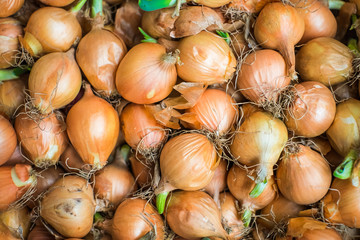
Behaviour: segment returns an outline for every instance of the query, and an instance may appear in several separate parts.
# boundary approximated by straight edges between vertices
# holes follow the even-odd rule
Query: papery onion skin
[[[115,96],[117,92],[115,84],[115,76],[117,68],[120,62],[125,55],[127,51],[125,44],[122,39],[118,37],[113,33],[100,27],[96,27],[81,39],[76,51],[76,60],[90,83],[102,96],[109,97]]]
[[[66,119],[68,136],[73,146],[84,162],[84,163],[93,165],[93,168],[98,169],[103,167],[114,148],[118,139],[119,131],[119,118],[115,109],[106,101],[94,95],[89,85],[87,85],[84,96],[70,109]]]
[[[328,191],[331,183],[332,177],[331,170],[325,159],[318,153],[313,150],[309,147],[300,144],[296,146],[299,148],[295,153],[285,153],[278,167],[276,176],[277,178],[277,184],[281,193],[288,199],[300,205],[308,205],[316,202],[323,198]]]
[[[26,0],[0,0],[0,7],[1,5],[0,14],[0,18],[7,17],[14,14],[15,13],[22,7],[25,1]]]
[[[92,227],[93,220],[93,216],[95,212],[95,203],[93,195],[93,190],[90,184],[88,184],[86,180],[77,176],[65,176],[55,182],[45,195],[41,202],[40,214],[42,218],[64,237],[76,237],[80,238],[88,234]]]
[[[30,212],[27,208],[26,205],[25,207],[13,208],[10,209],[6,211],[0,212],[0,224],[4,224],[12,233],[14,237],[15,236],[20,239],[27,239],[27,237],[29,233],[31,223],[31,219]]]
[[[1,39],[0,52],[0,69],[7,68],[15,64],[15,56],[19,47],[18,36],[22,36],[23,32],[21,24],[18,20],[11,18],[2,18],[0,21],[0,35]],[[0,6],[5,7],[2,5],[7,3],[12,1],[4,1],[4,3],[0,3]],[[1,10],[0,13],[1,16]]]
[[[112,230],[112,235],[113,239],[122,240],[132,240],[139,239],[151,231],[157,235],[152,239],[156,240],[160,240],[164,239],[164,225],[163,221],[161,217],[156,210],[150,203],[145,200],[141,199],[125,199],[119,206],[116,211],[113,219]]]
[[[121,96],[127,100],[139,104],[149,104],[157,102],[164,99],[171,93],[172,89],[176,82],[177,76],[175,64],[176,62],[176,57],[166,54],[166,49],[161,45],[154,43],[142,43],[135,46],[128,52],[120,63],[116,73],[116,87]]]
[[[256,103],[263,103],[267,101],[276,101],[279,95],[281,90],[290,84],[290,78],[288,77],[286,64],[284,58],[276,51],[268,49],[259,50],[252,53],[247,56],[244,63],[242,63],[237,82],[237,87],[246,98]]]
[[[80,91],[82,79],[80,70],[74,58],[74,50],[72,49],[67,52],[68,53],[58,52],[48,54],[40,58],[34,65],[30,73],[28,82],[30,94],[32,98],[32,102],[35,108],[39,109],[42,114],[47,114],[56,109],[61,108],[72,102]]]
[[[10,118],[12,118],[15,112],[19,107],[20,105],[24,103],[25,95],[26,81],[27,77],[26,76],[24,77],[20,77],[20,79],[14,79],[10,81],[6,81],[1,84],[0,87],[0,113],[2,112],[3,113]]]
[[[196,4],[202,5],[213,8],[217,8],[227,4],[232,1],[230,0],[193,0],[193,2],[198,3]]]
[[[199,125],[191,126],[192,128],[199,129],[205,129],[215,133],[219,136],[222,136],[229,132],[233,126],[237,118],[238,114],[238,109],[233,98],[222,90],[214,89],[209,89],[204,92],[195,105],[187,110],[185,111],[187,112],[196,114],[196,118]]]
[[[17,143],[16,133],[13,127],[9,121],[4,117],[0,115],[0,166],[4,164],[5,162],[9,160],[15,150]]]
[[[228,239],[226,233],[221,224],[221,214],[217,207],[217,206],[213,199],[206,193],[199,191],[177,191],[170,195],[166,204],[166,215],[165,213],[166,220],[170,228],[178,235],[187,239],[198,239],[204,237],[219,237],[223,239]]]
[[[179,77],[185,81],[192,82],[198,82],[206,84],[224,83],[231,79],[236,69],[236,59],[229,46],[224,39],[217,35],[204,31],[203,31],[196,35],[184,38],[180,42],[178,48],[180,51],[180,55],[179,55],[181,63],[176,65]]]
[[[296,55],[296,68],[302,80],[307,81],[317,81],[327,86],[337,84],[346,81],[353,72],[353,65],[352,67],[353,56],[349,48],[340,42],[332,38],[326,37],[320,37],[310,41],[300,49]]]
[[[285,123],[290,131],[294,131],[296,135],[306,137],[315,137],[320,135],[328,129],[334,120],[336,109],[336,103],[330,90],[322,83],[311,81],[296,84],[292,90],[294,95],[293,101],[287,110],[286,109]]]
[[[38,56],[45,53],[56,52],[64,52],[70,49],[73,44],[80,40],[82,32],[81,27],[76,18],[72,13],[60,8],[52,7],[43,7],[33,13],[28,21],[25,31],[25,35],[23,39],[20,39],[26,50],[33,56]]]
[[[66,128],[62,114],[56,111],[43,119],[33,120],[26,113],[22,112],[15,118],[15,128],[20,146],[29,159],[37,166],[41,168],[56,164],[59,160],[60,156],[66,148],[68,139],[66,135]]]
[[[74,2],[76,0],[38,0],[44,4],[51,6],[58,7],[63,7],[68,5]]]
[[[132,155],[128,158],[131,163],[131,168],[134,175],[136,181],[139,185],[141,187],[149,187],[154,177],[153,175],[154,171],[155,163],[147,163],[145,158],[139,157],[140,156],[134,157],[136,156]]]

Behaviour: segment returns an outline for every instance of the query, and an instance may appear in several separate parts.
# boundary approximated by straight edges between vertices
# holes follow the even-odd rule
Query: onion
[[[290,78],[287,77],[287,71],[284,58],[277,52],[273,50],[266,49],[256,51],[248,55],[241,66],[240,73],[237,80],[237,87],[246,98],[256,103],[262,103],[264,104],[268,102],[277,101],[278,97],[281,92],[281,90],[290,84]]]
[[[117,67],[127,51],[125,44],[122,39],[116,36],[113,32],[103,29],[101,25],[94,25],[93,29],[82,38],[76,50],[76,60],[90,83],[101,95],[108,98],[116,95],[117,93],[115,85],[115,76]]]
[[[163,212],[166,198],[169,192],[175,189],[180,189],[188,191],[199,190],[205,187],[210,182],[219,163],[218,156],[214,144],[204,135],[196,133],[188,133],[179,135],[171,139],[165,144],[160,156],[160,161],[161,179],[158,187],[155,191],[157,198],[157,207],[160,214]]]
[[[191,0],[194,2],[200,5],[202,5],[213,8],[217,8],[227,4],[232,1],[230,0]]]
[[[36,223],[35,227],[32,229],[28,236],[28,240],[53,240],[54,238],[54,237],[47,229],[40,220],[37,220]]]
[[[341,83],[334,86],[332,86],[332,91],[334,95],[335,100],[341,102],[350,98],[358,99],[359,97],[359,84],[355,82],[353,85],[352,83],[348,84],[345,82],[346,83]]]
[[[229,46],[223,38],[215,34],[203,31],[195,35],[184,38],[180,42],[178,48],[180,51],[180,58],[181,64],[176,65],[179,77],[185,81],[192,82],[198,82],[206,84],[223,83],[231,79],[236,69],[236,59]]]
[[[232,11],[236,10],[240,12],[252,13],[256,13],[260,12],[265,5],[270,2],[275,2],[272,0],[234,0],[229,3],[228,8],[232,10]]]
[[[255,185],[254,178],[256,178],[256,174],[253,168],[250,172],[235,165],[228,172],[227,180],[227,184],[230,191],[233,196],[240,202],[242,209],[242,219],[246,227],[248,227],[250,222],[252,213],[267,206],[269,203],[275,199],[277,190],[276,184],[273,176],[268,179],[267,180],[266,184],[259,195],[255,197],[252,196]]]
[[[294,7],[286,5],[281,2],[275,2],[273,3],[267,3],[260,13],[256,21],[254,29],[255,39],[264,47],[279,50],[283,56],[288,67],[290,76],[293,79],[297,78],[295,70],[295,60],[294,45],[298,43],[304,34],[305,24],[303,20]]]
[[[77,176],[65,176],[55,182],[47,192],[41,202],[40,214],[42,218],[64,237],[73,237],[82,238],[91,230],[93,221],[93,216],[95,212],[95,204],[92,187],[88,184],[86,180]]]
[[[125,107],[121,113],[120,118],[121,128],[124,135],[125,140],[132,148],[141,153],[144,153],[148,151],[155,150],[159,149],[166,140],[166,133],[164,127],[158,123],[152,114],[147,110],[145,106],[131,103]]]
[[[296,56],[296,69],[299,73],[302,80],[307,81],[318,81],[328,86],[337,84],[346,81],[353,72],[352,62],[353,60],[353,56],[349,48],[337,40],[327,37],[320,37],[310,41],[300,49]]]
[[[38,0],[44,4],[51,6],[58,7],[63,7],[68,5],[74,2],[76,0]]]
[[[165,213],[166,220],[171,230],[181,237],[189,239],[197,239],[205,237],[218,237],[222,239],[228,239],[228,235],[221,225],[221,214],[217,207],[217,206],[213,199],[206,193],[199,191],[177,191],[170,195],[166,205],[166,215]]]
[[[21,153],[19,145],[17,145],[14,152],[10,158],[3,166],[13,166],[17,164],[24,164],[28,163],[28,161],[25,156]]]
[[[26,155],[37,167],[44,168],[56,164],[59,160],[60,156],[66,148],[67,144],[67,138],[65,130],[66,126],[63,120],[63,115],[59,112],[55,112],[42,119],[33,119],[23,112],[16,117],[15,124],[15,128],[21,148],[23,149]]]
[[[175,65],[176,61],[176,57],[171,54],[167,54],[164,47],[158,44],[152,43],[141,43],[132,48],[125,56],[118,67],[116,74],[116,85],[118,92],[127,100],[139,104],[149,104],[157,102],[167,97],[170,93],[176,82],[177,77]]]
[[[235,54],[236,57],[243,56],[249,49],[249,47],[247,41],[246,41],[244,32],[238,32],[238,31],[236,32],[231,34],[230,37],[231,41],[231,45],[232,49]]]
[[[277,184],[281,193],[288,199],[298,204],[305,205],[315,203],[325,196],[330,186],[332,178],[330,167],[324,158],[318,153],[309,147],[298,144],[293,146],[294,149],[286,150],[278,167],[276,176],[277,178]]]
[[[284,123],[280,120],[265,112],[258,111],[253,113],[248,117],[244,121],[237,130],[232,143],[230,146],[231,154],[241,163],[251,167],[252,166],[258,165],[258,173],[256,183],[260,183],[273,175],[273,165],[277,162],[282,151],[288,139],[287,129]]]
[[[0,166],[9,160],[12,155],[14,152],[17,145],[17,140],[15,131],[13,127],[9,121],[4,117],[0,115]]]
[[[93,165],[93,169],[98,169],[103,167],[115,146],[119,135],[119,118],[117,113],[113,107],[106,101],[94,95],[89,85],[86,85],[84,96],[70,110],[66,118],[68,136],[73,146],[80,156],[84,163]]]
[[[24,103],[26,82],[24,78],[28,78],[26,77],[22,77],[19,79],[14,79],[10,81],[6,81],[0,84],[0,112],[4,113],[7,117],[12,118],[15,112],[19,107],[20,105]]]
[[[61,156],[59,162],[62,167],[68,172],[78,172],[82,170],[85,170],[86,172],[86,167],[87,167],[79,155],[71,144],[68,144],[67,148],[65,150]]]
[[[347,180],[335,179],[332,184],[329,192],[322,201],[323,205],[324,213],[325,218],[331,222],[344,224],[349,227],[356,228],[360,228],[360,223],[358,220],[360,217],[360,210],[359,206],[360,196],[360,187],[354,187],[350,179]]]
[[[227,186],[226,184],[227,174],[227,170],[228,162],[225,160],[220,160],[219,164],[215,170],[214,175],[209,183],[205,186],[204,190],[211,196],[212,196],[214,200],[218,205],[219,203],[219,196],[220,192],[224,191]]]
[[[151,204],[144,199],[127,199],[120,204],[116,211],[113,219],[112,230],[112,238],[120,240],[124,239],[139,239],[145,235],[152,236],[151,239],[158,240],[164,239],[164,224],[161,216],[157,213],[155,208]]]
[[[0,18],[0,35],[2,42],[0,46],[0,69],[7,68],[15,64],[15,56],[19,47],[18,36],[22,36],[23,32],[21,24],[18,20],[12,18]],[[11,1],[1,1],[0,5],[4,8],[3,4],[11,3]],[[1,9],[0,11],[0,17],[1,17]],[[20,2],[22,1],[17,1]]]
[[[25,207],[21,207],[23,208],[13,208],[6,211],[0,212],[0,224],[2,224],[6,226],[11,232],[13,236],[18,238],[21,239],[27,239],[27,237],[29,233],[31,221],[31,218],[29,210]]]
[[[0,10],[0,18],[7,17],[14,14],[15,13],[22,7],[25,1],[26,0],[0,0],[0,6],[2,6]]]
[[[17,164],[14,166],[4,166],[0,167],[0,180],[2,184],[0,186],[0,194],[3,198],[0,198],[0,211],[7,209],[9,205],[14,203],[18,200],[22,198],[22,197],[30,187],[36,184],[36,178],[33,174],[33,171],[30,165],[22,164]],[[25,201],[29,199],[23,199]]]
[[[30,73],[28,85],[33,105],[43,114],[47,114],[56,109],[62,108],[73,101],[77,95],[81,87],[81,83],[82,79],[80,70],[74,58],[74,48],[65,53],[59,52],[47,54],[39,59],[34,65]]]
[[[25,31],[24,38],[20,38],[20,40],[25,49],[33,56],[39,56],[46,53],[55,52],[63,52],[69,50],[71,46],[81,38],[82,30],[74,14],[63,9],[54,7],[43,7],[33,13],[28,21]]]
[[[153,175],[155,166],[155,163],[151,162],[147,162],[145,158],[144,160],[142,157],[132,155],[128,158],[131,163],[131,168],[136,181],[139,185],[142,188],[149,187],[154,177]]]
[[[294,96],[290,105],[286,111],[285,122],[286,125],[290,131],[294,131],[296,135],[307,137],[315,137],[320,135],[326,131],[330,126],[334,119],[336,110],[336,106],[335,101],[331,92],[326,86],[318,82],[309,81],[298,84],[296,84],[289,94]]]

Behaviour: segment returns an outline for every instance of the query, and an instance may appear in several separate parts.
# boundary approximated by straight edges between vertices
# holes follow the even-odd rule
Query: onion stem
[[[251,192],[250,192],[249,196],[252,198],[257,198],[264,190],[268,182],[266,178],[263,182],[257,183]]]
[[[18,67],[17,68],[9,69],[1,69],[0,72],[0,83],[4,81],[15,79],[17,79],[23,74],[29,71],[28,68]]]
[[[334,10],[340,10],[341,8],[345,3],[344,1],[338,0],[329,0],[329,9]]]
[[[177,0],[176,3],[175,9],[172,15],[172,18],[174,18],[180,15],[180,10],[182,3],[184,3],[187,1],[185,0]]]
[[[228,32],[220,31],[221,30],[216,30],[217,34],[223,38],[227,43],[228,44],[230,44],[230,36]]]
[[[94,223],[101,222],[103,222],[105,220],[103,216],[99,213],[97,213],[99,212],[95,213],[94,218]]]
[[[70,12],[75,13],[79,12],[86,2],[88,0],[79,0],[79,2],[74,6],[70,9]]]
[[[354,163],[358,156],[358,152],[356,150],[352,149],[351,149],[347,155],[344,160],[335,170],[333,174],[336,178],[342,179],[346,179],[350,178],[352,171]]]
[[[156,198],[156,204],[158,211],[159,214],[162,214],[164,212],[166,200],[167,196],[168,196],[169,192],[165,192],[158,194]]]
[[[149,35],[140,27],[138,27],[139,30],[144,37],[144,39],[140,41],[143,42],[157,43],[157,40],[153,38]]]
[[[92,0],[91,13],[91,17],[94,18],[98,15],[102,16],[103,14],[102,0]]]
[[[245,209],[245,210],[242,215],[242,220],[244,224],[245,227],[248,227],[250,224],[252,213],[252,211],[248,209]]]
[[[123,162],[127,165],[129,161],[128,162],[130,151],[131,147],[130,149],[129,145],[125,144],[121,146],[120,153],[121,158]]]
[[[348,43],[348,45],[347,45],[350,50],[354,52],[353,53],[356,55],[359,55],[360,53],[360,52],[357,45],[357,40],[353,38],[351,38]]]

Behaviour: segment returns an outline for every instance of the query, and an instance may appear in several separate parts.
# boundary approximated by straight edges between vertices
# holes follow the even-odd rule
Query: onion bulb
[[[194,2],[200,5],[202,5],[213,8],[217,8],[227,4],[232,1],[230,0],[192,0],[192,2]]]
[[[188,239],[198,239],[206,237],[218,237],[222,239],[228,239],[228,235],[221,225],[221,214],[214,200],[206,193],[199,191],[177,191],[170,195],[166,204],[166,212],[165,214],[166,220],[171,230],[181,237]]]
[[[68,5],[74,2],[76,0],[38,0],[42,3],[50,6],[59,7],[63,7]]]
[[[7,68],[15,64],[15,56],[19,47],[18,36],[22,36],[23,32],[21,24],[18,20],[11,18],[0,18],[0,36],[2,40],[0,47],[0,69]],[[0,0],[0,5],[4,8],[3,4],[8,4],[4,1],[2,4]],[[21,2],[17,0],[13,1]],[[12,1],[7,1],[8,3]],[[1,16],[1,9],[0,14]]]
[[[43,224],[40,219],[38,219],[35,226],[31,231],[28,236],[28,239],[26,240],[53,240],[54,238],[54,237],[47,229]]]
[[[86,180],[80,177],[69,175],[57,180],[46,193],[41,202],[40,213],[41,217],[63,236],[68,238],[70,237],[81,238],[88,234],[92,227],[93,221],[93,216],[95,212],[95,204],[92,187],[88,184]]]
[[[21,148],[23,149],[26,155],[37,167],[44,168],[53,165],[55,165],[66,148],[67,144],[67,138],[65,130],[66,126],[63,120],[63,115],[59,112],[55,112],[41,119],[33,119],[23,112],[22,112],[15,118],[15,128]]]
[[[28,189],[36,184],[36,178],[30,165],[24,164],[17,164],[14,166],[4,166],[0,167],[0,179],[2,184],[0,186],[0,194],[3,198],[0,198],[0,211],[7,209],[9,205],[14,203],[18,200],[21,199]],[[28,200],[27,198],[23,200]]]
[[[294,131],[296,135],[307,137],[315,137],[320,135],[328,129],[334,120],[336,109],[336,103],[330,90],[324,85],[318,82],[309,81],[296,84],[289,94],[293,96],[292,102],[288,105],[290,105],[286,111],[285,122],[286,125],[290,131]]]
[[[292,79],[296,79],[294,45],[298,43],[304,34],[305,24],[303,18],[298,13],[294,7],[285,4],[281,2],[274,2],[270,3],[267,3],[260,13],[256,20],[254,30],[255,37],[258,43],[259,43],[264,47],[279,50],[283,56],[288,67],[290,76]]]
[[[13,127],[9,121],[4,117],[0,114],[0,166],[9,160],[12,155],[14,152],[17,145],[17,140],[15,131]]]
[[[225,160],[220,160],[219,164],[215,170],[214,175],[209,183],[205,186],[204,190],[211,196],[212,196],[214,200],[218,205],[219,203],[219,196],[220,192],[224,191],[227,186],[226,184],[227,174],[227,170],[228,162]]]
[[[205,187],[210,182],[219,163],[218,154],[214,145],[206,136],[196,133],[185,133],[177,136],[169,140],[161,151],[160,160],[161,179],[158,188],[154,191],[157,196],[157,205],[159,213],[163,213],[166,198],[169,192],[175,189],[180,189],[188,191],[199,190]]]
[[[84,163],[93,165],[93,169],[99,169],[103,167],[115,146],[119,135],[119,118],[116,111],[108,102],[94,95],[89,85],[87,83],[84,95],[70,110],[66,118],[68,136],[73,146],[84,162]]]
[[[117,92],[115,85],[115,76],[118,65],[126,53],[127,51],[125,44],[122,39],[118,37],[112,32],[101,28],[101,26],[95,25],[92,30],[81,39],[76,51],[76,59],[80,67],[84,73],[87,79],[90,83],[101,95],[109,98],[115,96]]]
[[[39,110],[43,114],[47,114],[53,111],[53,110],[61,108],[72,102],[80,91],[82,78],[80,70],[74,58],[74,48],[65,53],[57,52],[48,54],[40,58],[34,65],[30,73],[28,82],[30,94],[32,98],[32,102],[35,108]]]
[[[330,37],[320,37],[310,41],[300,49],[296,55],[296,68],[302,80],[307,81],[317,81],[322,83],[327,86],[337,84],[346,81],[353,72],[352,62],[354,57],[349,48],[342,43]]]
[[[25,1],[26,0],[0,0],[0,7],[1,5],[0,14],[0,18],[7,17],[16,13],[23,5]]]
[[[261,104],[265,104],[268,102],[276,102],[281,91],[284,88],[290,84],[290,79],[287,75],[287,70],[284,58],[276,51],[268,49],[264,49],[253,52],[247,56],[241,67],[237,81],[237,87],[245,97],[253,102]]]
[[[185,81],[192,82],[198,82],[206,84],[224,83],[231,79],[236,69],[236,59],[232,51],[229,46],[223,38],[215,34],[203,31],[195,35],[184,38],[180,41],[178,48],[180,51],[180,55],[179,55],[181,63],[176,65],[179,77]]]
[[[176,56],[170,53],[166,53],[165,47],[155,43],[142,43],[135,46],[128,52],[120,63],[116,73],[116,87],[121,96],[127,100],[139,104],[150,104],[162,100],[168,96],[176,82],[177,76],[175,64],[177,60]]]
[[[24,78],[28,78],[26,77],[21,77],[18,79],[14,79],[10,81],[6,81],[0,84],[0,113],[4,113],[7,117],[12,118],[15,112],[19,107],[20,105],[24,103],[25,95],[26,82]]]
[[[67,147],[61,156],[60,159],[59,164],[68,172],[73,172],[86,171],[86,167],[88,167],[82,160],[81,158],[74,148],[70,143]],[[92,169],[87,169],[90,170]]]
[[[21,239],[27,239],[27,237],[29,233],[31,221],[30,213],[27,207],[23,207],[19,208],[12,208],[6,211],[0,212],[0,224],[2,224],[6,226],[11,232],[14,237]]]
[[[164,224],[161,216],[157,213],[155,208],[147,201],[142,199],[127,199],[120,204],[117,209],[114,216],[112,226],[112,238],[120,240],[130,240],[140,239],[146,235],[148,236],[152,236],[151,239],[156,240],[160,240],[164,239]]]
[[[129,156],[129,161],[131,162],[131,166],[132,172],[138,185],[142,188],[144,188],[149,187],[154,177],[154,172],[155,164],[154,162],[146,161],[146,159],[138,155],[135,158],[135,154],[131,154],[130,158]]]
[[[40,56],[40,55],[52,52],[64,52],[70,49],[71,46],[80,40],[82,32],[81,27],[74,14],[61,8],[51,7],[44,7],[35,11],[31,16],[26,26],[24,38],[20,38],[20,40],[25,49],[33,56]]]

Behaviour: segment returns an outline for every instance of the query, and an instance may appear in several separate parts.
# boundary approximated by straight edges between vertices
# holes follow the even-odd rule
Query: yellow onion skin
[[[274,2],[270,3],[267,3],[260,13],[255,23],[254,34],[257,41],[259,43],[265,48],[275,49],[280,51],[283,56],[288,67],[291,78],[295,78],[295,60],[294,45],[300,41],[304,33],[305,25],[303,18],[298,13],[294,7],[284,4],[281,2]]]
[[[256,198],[251,198],[249,194],[254,189],[255,185],[255,181],[248,176],[256,177],[256,171],[249,172],[235,165],[228,172],[227,180],[227,184],[230,191],[233,196],[238,200],[239,200],[243,209],[248,209],[254,211],[261,209],[268,205],[268,204],[274,200],[277,194],[277,189],[275,181],[273,176],[269,178],[266,186],[262,193]]]
[[[284,58],[276,51],[268,49],[254,51],[246,57],[245,62],[241,65],[241,69],[237,81],[237,87],[246,98],[256,103],[262,103],[268,101],[275,101],[277,100],[281,90],[290,84],[290,79],[288,76],[286,64]]]
[[[227,174],[227,168],[228,164],[226,160],[220,160],[220,162],[216,169],[212,178],[210,182],[206,185],[204,189],[209,195],[213,197],[216,203],[219,203],[219,196],[220,192],[223,192],[227,186],[226,184]]]
[[[198,3],[196,4],[202,5],[213,8],[217,8],[227,4],[232,1],[230,0],[193,0],[193,2]]]
[[[0,18],[7,17],[14,14],[15,13],[22,7],[25,1],[26,0],[0,0],[0,7],[1,5],[0,14]]]
[[[27,239],[27,237],[29,233],[31,223],[31,219],[29,210],[25,207],[20,207],[18,208],[12,208],[6,211],[0,212],[0,224],[4,225],[11,231],[13,236],[17,237],[19,239]]]
[[[46,228],[39,219],[38,221],[37,219],[35,227],[32,229],[28,236],[27,240],[51,240],[55,239],[54,237]]]
[[[59,164],[68,172],[77,172],[80,170],[87,170],[83,168],[86,168],[85,164],[82,160],[81,158],[72,145],[73,144],[68,144],[67,148],[65,150],[61,156],[60,159]]]
[[[120,62],[127,52],[127,49],[123,40],[110,31],[103,29],[100,27],[96,27],[82,38],[76,50],[76,59],[80,67],[91,84],[102,96],[108,97],[115,96],[117,92],[115,84],[115,77],[117,68]]]
[[[162,125],[158,124],[156,120],[152,114],[148,111],[144,105],[130,103],[125,107],[121,113],[120,118],[120,122],[122,131],[124,135],[125,140],[132,148],[140,151],[154,149],[158,149],[161,145],[166,139],[166,134],[165,129]]]
[[[180,51],[180,55],[179,55],[181,63],[176,65],[178,76],[185,81],[190,82],[198,82],[206,84],[224,83],[231,79],[236,69],[236,59],[231,49],[224,39],[217,35],[204,31],[203,31],[195,35],[184,38],[180,41],[178,48]]]
[[[28,83],[30,94],[32,98],[32,104],[43,114],[47,114],[56,109],[61,108],[72,102],[80,91],[82,79],[80,70],[74,58],[74,50],[72,49],[66,53],[61,52],[51,53],[40,58],[34,65],[30,73]]]
[[[14,152],[17,145],[17,140],[16,133],[12,125],[6,118],[1,115],[0,116],[0,166],[4,164],[4,163],[8,161]]]
[[[84,95],[70,110],[66,118],[68,136],[73,146],[85,164],[91,164],[96,169],[102,168],[106,163],[108,158],[115,147],[119,133],[119,118],[115,109],[107,102],[103,99],[94,95],[89,85],[87,84]]]
[[[68,238],[70,237],[81,238],[88,234],[92,227],[93,220],[93,216],[95,212],[95,203],[93,195],[93,190],[90,184],[88,184],[86,180],[77,176],[66,176],[61,178],[54,183],[47,192],[41,201],[40,214],[42,218],[63,236]]]
[[[143,158],[139,156],[132,155],[128,158],[131,163],[131,168],[137,184],[142,188],[147,187],[149,187],[151,183],[154,176],[153,176],[154,171],[155,163],[148,163],[145,158]]]
[[[247,118],[244,121],[236,132],[234,139],[230,147],[231,154],[241,163],[251,167],[260,164],[258,167],[258,178],[261,183],[265,178],[273,175],[273,165],[277,162],[284,147],[288,139],[287,129],[284,123],[280,120],[265,112],[258,111],[253,113]]]
[[[59,7],[63,7],[68,5],[74,2],[76,0],[38,0],[44,4],[49,5],[47,6]]]
[[[192,129],[205,129],[216,134],[218,136],[223,136],[229,132],[233,126],[237,118],[238,114],[238,109],[235,100],[229,95],[223,91],[218,89],[207,89],[202,95],[194,106],[186,110],[186,112],[196,114],[196,124],[190,125]]]
[[[323,198],[328,191],[331,184],[332,176],[330,167],[324,158],[317,152],[308,147],[309,146],[297,145],[298,149],[293,153],[285,153],[278,167],[276,176],[277,178],[277,184],[281,193],[289,200],[301,205],[306,205],[314,203]]]
[[[310,41],[300,49],[296,55],[296,68],[302,80],[307,81],[317,81],[327,86],[341,83],[347,80],[353,71],[352,63],[353,59],[353,55],[348,47],[342,43],[330,37],[319,37]]]
[[[321,240],[341,240],[343,239],[339,233],[338,233],[333,229],[316,229],[312,230],[309,230],[304,233],[302,237],[298,238],[300,240],[314,240],[312,239]]]
[[[286,112],[285,123],[290,131],[294,131],[296,135],[306,137],[315,137],[324,133],[331,125],[334,119],[336,111],[336,103],[330,90],[326,86],[321,83],[312,81],[299,83],[290,91],[293,91],[295,97]]]
[[[15,120],[15,128],[21,149],[25,152],[26,156],[38,167],[43,168],[54,165],[58,162],[61,155],[63,153],[67,146],[68,139],[66,133],[66,127],[62,115],[58,112],[53,113],[43,119],[35,120],[30,118],[26,113],[23,112],[19,114]]]
[[[177,76],[175,64],[177,58],[166,53],[165,47],[155,43],[142,43],[135,46],[128,52],[120,63],[116,73],[116,87],[121,96],[127,100],[139,104],[149,104],[157,102],[164,99],[171,93],[172,89],[176,82]]]
[[[11,18],[0,18],[0,37],[1,41],[0,50],[0,69],[7,68],[15,64],[15,56],[19,47],[18,36],[22,36],[23,32],[21,24],[18,20]],[[4,7],[3,6],[3,2],[2,4],[0,0],[0,6]],[[6,2],[12,2],[10,1],[3,1]],[[1,16],[1,9],[0,14]]]
[[[180,189],[189,191],[202,189],[210,182],[219,163],[218,156],[214,144],[204,135],[196,133],[188,133],[179,135],[169,140],[164,146],[161,152],[160,159],[161,180],[158,188],[156,192],[157,193],[170,191],[174,189]]]
[[[46,53],[57,52],[64,52],[70,49],[71,46],[80,40],[82,32],[81,27],[75,16],[71,13],[61,8],[51,7],[44,7],[35,11],[31,16],[26,25],[24,38],[20,40],[27,51],[33,56],[38,56]]]
[[[10,81],[6,81],[1,84],[0,87],[0,113],[4,113],[9,119],[12,118],[15,112],[19,107],[20,105],[24,103],[25,95],[26,82],[24,78],[28,79],[26,78],[28,77],[21,77],[18,79],[14,79]]]
[[[228,239],[226,231],[223,228],[221,222],[221,214],[215,202],[209,195],[204,192],[198,191],[178,191],[171,194],[168,198],[165,209],[166,209],[165,217],[170,228],[178,235],[184,238],[192,240],[199,239],[205,237],[219,237],[223,239]]]
[[[337,178],[336,177],[331,186],[331,189],[322,201],[324,209],[324,214],[325,218],[331,222],[344,224],[349,227],[354,228],[360,228],[360,223],[358,220],[360,217],[359,200],[360,202],[360,188],[352,185],[351,179],[343,180]]]
[[[333,149],[339,154],[344,157],[349,153],[351,149],[360,145],[360,101],[355,99],[349,99],[345,101],[340,103],[336,107],[336,112],[335,117],[333,122],[326,132],[326,134]]]
[[[120,204],[117,209],[114,216],[112,226],[112,238],[119,240],[134,240],[139,239],[144,236],[151,231],[157,235],[152,239],[156,240],[160,240],[164,239],[164,225],[163,221],[161,217],[157,212],[155,208],[147,201],[143,199],[138,199],[127,199]]]

